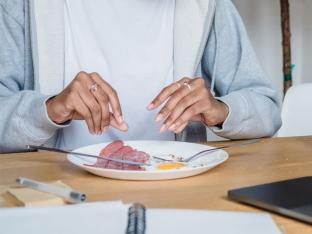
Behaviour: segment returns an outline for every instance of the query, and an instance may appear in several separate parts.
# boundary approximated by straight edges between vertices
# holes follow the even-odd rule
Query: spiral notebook
[[[281,233],[269,214],[261,213],[231,212],[215,211],[193,210],[167,209],[145,209],[141,204],[126,205],[120,202],[97,202],[78,205],[72,205],[42,208],[12,208],[0,209],[0,234],[18,234],[22,233],[43,234],[83,234],[87,233],[98,234],[117,234],[121,233],[132,234],[172,234],[176,233],[180,234],[193,233],[236,234],[264,234],[281,234]]]

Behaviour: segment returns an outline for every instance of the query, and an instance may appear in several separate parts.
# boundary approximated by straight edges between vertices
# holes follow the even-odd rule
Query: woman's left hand
[[[214,98],[210,91],[207,88],[203,79],[199,78],[192,79],[188,78],[184,78],[164,88],[150,104],[147,108],[151,110],[155,109],[165,103],[155,118],[157,122],[163,121],[163,124],[159,132],[163,132],[167,130],[179,133],[186,127],[189,121],[200,121],[209,126],[213,126],[223,124],[227,117],[229,112],[228,106],[224,103]]]

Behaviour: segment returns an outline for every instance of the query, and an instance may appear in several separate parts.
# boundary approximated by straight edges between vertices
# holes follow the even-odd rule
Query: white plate
[[[67,157],[70,162],[79,167],[91,173],[104,177],[125,180],[164,180],[182,178],[188,177],[200,174],[222,163],[228,159],[228,154],[222,150],[216,150],[218,151],[209,152],[208,155],[197,159],[188,164],[188,166],[180,169],[165,170],[161,170],[154,168],[148,168],[144,171],[117,170],[111,169],[99,168],[87,166],[84,164],[94,164],[97,159],[76,156],[69,154]],[[215,148],[210,146],[198,144],[172,141],[125,141],[124,143],[138,150],[143,151],[151,155],[174,154],[186,158],[200,151],[208,149]],[[76,149],[75,152],[87,153],[88,154],[99,155],[99,153],[108,143],[104,143],[102,144],[92,145]]]

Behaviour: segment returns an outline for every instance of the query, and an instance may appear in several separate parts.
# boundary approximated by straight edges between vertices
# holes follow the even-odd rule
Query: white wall
[[[281,43],[280,10],[280,0],[233,0],[243,19],[255,50],[262,65],[272,81],[275,87],[282,92],[283,75],[282,72],[282,50]],[[294,73],[294,84],[298,84],[308,82],[312,82],[312,0],[290,0],[291,14],[292,48],[292,61],[296,66]]]

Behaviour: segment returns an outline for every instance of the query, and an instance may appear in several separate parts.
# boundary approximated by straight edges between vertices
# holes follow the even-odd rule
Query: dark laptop
[[[299,178],[272,183],[237,189],[232,190],[228,191],[228,197],[232,200],[255,206],[261,208],[271,211],[312,224],[312,177],[303,177]]]

